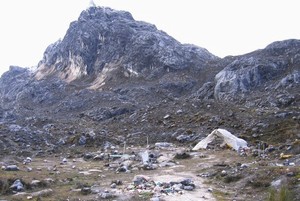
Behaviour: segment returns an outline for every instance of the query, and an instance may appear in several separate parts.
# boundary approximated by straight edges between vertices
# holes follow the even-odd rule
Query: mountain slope
[[[0,78],[1,114],[1,135],[5,141],[0,141],[4,151],[13,150],[20,152],[27,150],[47,150],[51,153],[57,151],[57,147],[66,147],[74,145],[83,145],[100,146],[108,141],[120,144],[126,141],[130,143],[145,143],[146,135],[150,142],[177,140],[177,136],[185,136],[186,141],[191,143],[202,137],[216,127],[224,127],[242,136],[249,141],[264,140],[271,142],[279,142],[283,139],[292,140],[298,137],[300,113],[299,108],[299,90],[300,40],[290,40],[275,42],[263,49],[248,54],[220,59],[203,48],[192,45],[181,44],[163,31],[157,30],[155,26],[144,22],[135,21],[130,13],[107,8],[93,7],[83,11],[77,21],[72,22],[64,38],[48,47],[35,72],[18,67],[13,67]]]

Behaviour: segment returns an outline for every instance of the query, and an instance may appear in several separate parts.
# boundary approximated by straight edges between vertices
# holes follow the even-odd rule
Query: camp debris
[[[197,150],[202,149],[206,149],[208,145],[208,144],[212,142],[218,138],[221,138],[223,141],[222,145],[221,143],[221,147],[222,147],[226,145],[233,148],[234,150],[239,151],[240,148],[247,148],[247,142],[244,140],[235,136],[228,131],[224,129],[216,129],[210,133],[208,136],[199,142],[192,150],[196,151]]]

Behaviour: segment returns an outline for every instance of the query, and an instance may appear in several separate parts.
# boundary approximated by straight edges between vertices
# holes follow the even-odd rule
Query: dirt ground
[[[187,200],[191,201],[208,200],[266,200],[268,196],[271,182],[281,178],[291,172],[297,176],[292,178],[299,186],[299,179],[297,180],[300,170],[297,166],[273,166],[269,165],[283,162],[276,159],[265,160],[250,156],[241,156],[235,151],[226,149],[214,150],[204,150],[191,152],[183,147],[173,147],[165,148],[156,148],[149,150],[139,147],[132,147],[124,153],[137,153],[147,151],[159,154],[157,165],[155,169],[151,170],[145,170],[140,166],[141,162],[138,158],[132,160],[129,171],[125,172],[117,172],[115,167],[124,162],[119,159],[113,160],[98,160],[86,159],[83,157],[71,156],[67,153],[54,156],[40,158],[38,157],[32,158],[32,162],[24,164],[20,158],[5,157],[1,159],[1,164],[15,164],[19,167],[20,171],[10,171],[0,170],[0,180],[1,200],[96,200],[148,200],[156,198],[167,201]],[[179,182],[186,179],[190,179],[195,187],[193,190],[183,190],[179,192],[155,192],[155,188],[147,187],[147,183],[143,189],[133,186],[133,180],[136,175],[142,175],[155,183]],[[19,192],[15,192],[9,188],[16,179],[20,179],[25,187],[23,191]],[[184,152],[190,156],[185,159],[178,159],[174,158],[175,154]],[[51,192],[44,195],[35,196],[34,192],[39,192],[49,188]],[[114,195],[112,197],[104,198],[99,196],[99,192],[106,192]],[[114,187],[110,185],[117,180],[121,181],[121,184]],[[34,185],[34,180],[40,180],[38,184]],[[87,193],[82,189],[87,188]],[[162,165],[167,162],[168,165]]]

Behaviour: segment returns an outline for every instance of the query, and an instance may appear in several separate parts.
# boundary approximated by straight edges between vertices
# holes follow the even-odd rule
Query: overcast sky
[[[299,24],[300,16],[298,0],[93,0],[97,5],[108,7],[119,10],[125,10],[130,12],[136,20],[140,20],[155,24],[157,28],[166,32],[182,43],[191,43],[205,48],[212,53],[220,57],[243,54],[254,50],[263,48],[270,43],[275,41],[294,38],[300,39],[300,28]],[[64,36],[71,22],[77,19],[82,10],[86,9],[89,5],[90,0],[0,0],[0,24],[1,28],[0,35],[0,74],[7,70],[10,65],[16,65],[24,67],[36,66],[42,58],[44,51],[48,45],[56,41]]]

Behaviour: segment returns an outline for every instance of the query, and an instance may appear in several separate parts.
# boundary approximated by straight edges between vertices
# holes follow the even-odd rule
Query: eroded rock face
[[[216,99],[221,100],[237,99],[251,90],[257,90],[277,83],[281,86],[286,86],[288,83],[299,84],[299,80],[300,58],[300,40],[285,40],[287,41],[274,42],[262,50],[258,50],[245,55],[234,57],[233,61],[231,62],[221,71],[215,76],[215,80],[216,84],[214,90],[214,95]],[[267,83],[271,81],[273,83]]]
[[[81,13],[78,21],[72,22],[63,40],[57,42],[49,46],[45,52],[43,60],[39,64],[38,71],[36,75],[39,79],[48,75],[55,74],[67,81],[71,81],[88,76],[96,76],[97,77],[92,85],[98,85],[93,88],[102,86],[109,75],[108,74],[117,69],[127,77],[139,77],[150,78],[160,76],[165,73],[170,71],[191,68],[203,68],[203,64],[208,61],[217,58],[205,49],[192,45],[183,45],[164,32],[159,30],[153,25],[143,22],[134,20],[130,13],[123,11],[117,11],[109,8],[95,7],[91,7]]]

